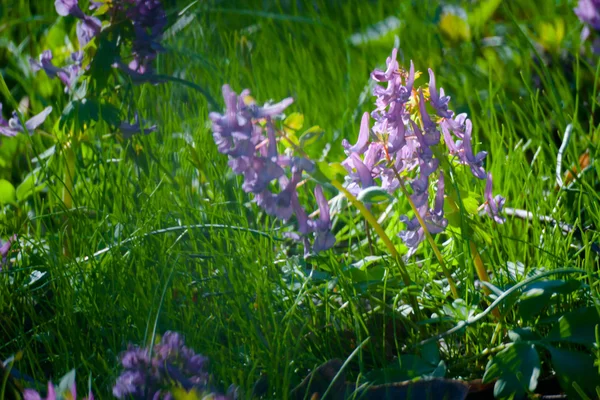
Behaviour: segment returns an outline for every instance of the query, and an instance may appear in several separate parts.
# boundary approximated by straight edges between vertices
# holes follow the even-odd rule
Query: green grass
[[[370,255],[368,245],[353,238],[347,247],[304,262],[301,247],[282,239],[281,224],[265,216],[241,190],[241,181],[228,172],[226,157],[218,153],[211,136],[208,113],[212,108],[201,91],[175,81],[163,85],[135,87],[133,100],[142,117],[159,125],[158,132],[116,146],[113,139],[93,141],[77,154],[73,209],[66,209],[61,201],[63,168],[55,156],[33,165],[27,160],[47,149],[48,142],[41,137],[2,139],[0,177],[17,185],[37,166],[48,186],[17,206],[5,205],[0,216],[7,234],[19,233],[21,248],[15,266],[0,275],[0,359],[22,351],[24,356],[14,367],[42,383],[76,368],[82,385],[92,376],[94,393],[106,398],[119,372],[117,358],[129,343],[148,343],[153,334],[175,329],[183,333],[189,346],[211,358],[211,369],[223,388],[234,382],[248,394],[262,373],[269,378],[268,396],[281,399],[314,367],[332,358],[346,359],[359,344],[365,344],[349,364],[352,379],[387,366],[397,355],[414,352],[418,343],[455,326],[455,322],[429,321],[418,328],[397,309],[404,297],[394,264],[381,258],[374,263],[387,274],[377,282],[358,282],[348,266]],[[591,171],[568,190],[554,190],[557,152],[567,124],[573,124],[573,135],[563,158],[563,169],[571,168],[586,148],[597,159],[596,69],[584,58],[547,54],[547,67],[535,63],[531,38],[540,22],[564,18],[567,28],[563,44],[569,54],[576,54],[581,26],[572,12],[572,2],[517,1],[496,11],[494,26],[510,33],[501,49],[483,49],[477,36],[467,42],[452,44],[439,32],[437,1],[311,1],[197,2],[184,14],[195,19],[164,42],[168,50],[158,58],[159,72],[196,84],[222,105],[221,86],[228,82],[236,92],[248,87],[259,102],[291,96],[296,100],[290,110],[304,114],[306,128],[317,124],[325,130],[322,146],[327,162],[342,161],[341,139],[355,140],[362,112],[373,108],[370,94],[360,101],[373,69],[382,65],[394,46],[394,34],[355,48],[346,38],[393,14],[402,21],[398,31],[403,65],[412,59],[420,72],[432,67],[457,112],[468,112],[475,128],[476,149],[489,151],[486,167],[494,174],[495,192],[506,196],[508,207],[530,211],[536,217],[531,221],[510,217],[502,227],[481,218],[491,242],[479,249],[496,286],[508,285],[510,263],[524,263],[517,281],[540,269],[584,268],[588,275],[571,275],[590,286],[589,295],[598,301],[597,256],[591,245],[598,240],[597,224],[600,219],[595,160]],[[55,109],[46,128],[49,132],[66,102],[58,83],[23,73],[23,62],[48,46],[47,30],[56,22],[51,2],[43,6],[22,0],[10,8],[5,3],[2,18],[11,23],[1,31],[2,74],[17,102],[27,94],[35,111],[50,103]],[[448,369],[447,377],[481,378],[492,349],[506,342],[505,330],[518,326],[539,326],[544,333],[542,319],[589,303],[589,296],[562,296],[561,301],[530,322],[522,321],[514,308],[504,309],[504,323],[487,317],[463,332],[447,337],[442,356]],[[452,303],[431,249],[424,242],[421,263],[409,262],[409,271],[423,306],[439,315]],[[457,237],[444,252],[465,301],[484,310],[465,238]],[[360,239],[364,227],[351,206],[336,219],[335,230],[347,223],[349,236]],[[536,219],[543,214],[585,230],[582,238],[561,234],[559,229]],[[171,23],[187,3],[168,2]],[[402,228],[393,214],[385,225],[390,234]],[[127,156],[137,149],[143,169]],[[94,137],[115,133],[100,125]],[[498,57],[501,51],[515,55],[504,60],[483,57]],[[407,202],[400,198],[397,210],[408,210]],[[33,270],[44,275],[30,284]],[[574,72],[571,80],[565,72],[564,64]],[[436,239],[439,245],[449,237],[441,235]],[[10,106],[4,95],[5,115]],[[471,189],[483,193],[483,184]]]

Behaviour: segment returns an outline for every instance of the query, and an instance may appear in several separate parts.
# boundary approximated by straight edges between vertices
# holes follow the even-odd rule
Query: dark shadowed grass
[[[41,154],[47,148],[39,138],[14,138],[27,152],[11,165],[20,167],[19,173],[4,167],[2,177],[18,181],[37,166],[51,185],[15,210],[4,211],[3,220],[8,232],[19,232],[23,247],[14,269],[0,276],[0,358],[23,350],[23,359],[14,366],[40,383],[76,368],[82,383],[92,374],[94,392],[106,397],[119,371],[117,357],[129,342],[148,343],[154,335],[171,329],[183,332],[189,345],[211,359],[212,370],[223,387],[233,382],[249,392],[260,375],[268,376],[268,395],[280,399],[315,366],[334,357],[345,359],[362,344],[349,366],[353,379],[387,365],[394,357],[413,350],[418,343],[453,326],[433,317],[418,326],[397,308],[409,290],[419,295],[427,309],[439,313],[452,303],[433,253],[424,243],[423,262],[409,262],[410,277],[424,285],[404,289],[393,261],[383,257],[375,260],[372,280],[359,280],[351,265],[371,254],[365,241],[358,243],[353,234],[365,228],[354,209],[345,207],[335,221],[339,230],[346,223],[350,240],[347,254],[328,252],[305,262],[300,247],[284,239],[282,226],[260,212],[228,169],[226,158],[215,150],[207,114],[213,109],[203,91],[222,106],[220,87],[227,82],[237,91],[247,87],[259,102],[294,96],[292,111],[304,114],[306,128],[317,124],[324,129],[320,156],[330,162],[342,160],[341,139],[356,140],[361,112],[372,109],[371,95],[362,98],[371,70],[384,64],[398,35],[403,65],[412,59],[419,71],[432,67],[457,111],[469,113],[475,127],[476,148],[488,151],[487,167],[494,174],[495,192],[505,194],[508,207],[531,211],[531,221],[508,216],[505,225],[484,222],[489,241],[479,250],[496,286],[509,285],[512,264],[522,262],[517,281],[538,270],[577,267],[590,271],[586,280],[596,297],[598,286],[593,276],[598,262],[592,246],[599,239],[595,226],[600,217],[594,170],[571,184],[568,190],[554,190],[557,153],[567,124],[573,124],[573,136],[563,156],[564,169],[574,166],[585,149],[597,157],[597,134],[590,104],[595,104],[595,69],[581,58],[570,63],[575,80],[568,80],[557,54],[547,66],[533,62],[536,51],[527,35],[537,22],[563,17],[569,27],[565,42],[578,42],[579,27],[568,4],[520,1],[500,9],[497,25],[514,32],[500,48],[481,49],[480,41],[452,44],[437,31],[437,2],[341,2],[324,0],[312,2],[267,2],[225,2],[193,3],[179,15],[188,3],[170,4],[170,19],[178,25],[166,39],[167,52],[159,56],[159,72],[179,79],[160,86],[134,87],[134,103],[143,118],[158,123],[159,132],[113,146],[115,133],[101,126],[95,134],[105,139],[89,144],[78,157],[73,209],[67,210],[61,202],[61,167],[52,156],[38,164],[27,163],[25,155]],[[12,16],[2,32],[4,65],[1,71],[16,100],[28,94],[35,109],[42,107],[49,83],[21,73],[23,60],[46,47],[44,33],[55,20],[50,1],[46,7],[20,0],[3,14]],[[489,318],[449,338],[442,353],[451,377],[481,377],[492,350],[503,343],[502,325]],[[480,296],[466,237],[457,237],[445,251],[464,299],[471,305]],[[349,44],[348,37],[393,14],[402,21],[398,31],[359,47]],[[567,234],[538,216],[548,216],[578,228]],[[586,300],[572,295],[556,309],[576,308]],[[390,236],[402,229],[393,213],[385,223]],[[65,100],[60,90],[54,90],[55,119]],[[7,42],[22,47],[18,57],[8,51]],[[516,54],[498,66],[501,51]],[[401,212],[409,207],[402,198],[394,207]],[[506,321],[519,318],[507,310]],[[482,193],[483,184],[471,189]]]

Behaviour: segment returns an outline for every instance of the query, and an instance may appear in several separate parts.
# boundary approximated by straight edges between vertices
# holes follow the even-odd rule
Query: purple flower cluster
[[[58,393],[51,381],[48,382],[47,396],[44,399],[40,394],[40,393],[32,389],[25,389],[23,393],[23,400],[54,400],[66,398],[69,398],[73,400],[77,400],[77,394],[76,387],[75,383],[70,387],[66,396],[63,395],[63,393]],[[93,392],[90,392],[87,397],[84,397],[83,400],[94,400]]]
[[[127,64],[123,63],[117,56],[114,65],[129,74],[135,82],[141,82],[150,81],[154,83],[159,82],[153,76],[152,63],[156,57],[157,53],[164,50],[160,44],[167,22],[166,14],[159,0],[115,0],[107,3],[91,2],[90,9],[94,10],[105,4],[109,7],[107,11],[111,18],[111,22],[115,24],[125,20],[130,21],[133,30],[132,47],[132,60]],[[78,19],[76,30],[80,48],[83,49],[91,40],[102,32],[102,22],[96,17],[85,14],[79,6],[79,0],[55,0],[55,7],[58,14],[62,16],[72,16]],[[43,69],[50,78],[58,77],[65,85],[65,91],[71,91],[74,85],[83,72],[81,64],[83,57],[83,51],[77,51],[71,55],[71,63],[63,68],[59,68],[53,65],[51,50],[45,50],[38,61],[30,60],[31,65],[34,72]]]
[[[122,354],[121,361],[124,370],[117,380],[113,390],[113,395],[119,399],[131,398],[136,399],[173,399],[172,389],[179,387],[188,392],[192,390],[204,393],[211,392],[208,386],[210,376],[207,370],[208,359],[185,346],[184,340],[179,333],[167,331],[163,336],[160,342],[154,346],[152,354],[149,349],[130,345],[127,351]],[[213,395],[214,400],[231,400],[236,396],[231,395]]]
[[[226,106],[224,114],[214,112],[210,114],[214,139],[220,152],[229,156],[229,165],[235,173],[244,176],[243,190],[249,193],[253,193],[255,202],[268,214],[288,222],[294,214],[297,220],[299,235],[291,235],[303,241],[306,255],[312,249],[307,235],[314,233],[315,239],[312,248],[316,253],[331,248],[335,242],[335,238],[331,231],[331,225],[329,207],[321,187],[317,186],[314,191],[319,210],[319,219],[312,220],[300,204],[297,192],[297,188],[302,179],[303,171],[311,172],[315,168],[313,163],[304,158],[278,154],[277,131],[273,122],[293,101],[292,97],[275,104],[267,104],[259,107],[250,96],[249,90],[242,91],[239,96],[227,85],[223,85],[223,94]],[[279,188],[277,194],[273,190],[275,180]]]
[[[135,35],[132,52],[134,58],[128,65],[129,69],[143,75],[152,73],[152,63],[156,57],[157,53],[164,50],[160,43],[164,31],[166,27],[167,21],[166,14],[159,0],[128,0],[131,4],[126,13],[127,17],[132,21]]]
[[[395,192],[401,184],[400,179],[408,181],[412,189],[411,199],[430,233],[434,234],[442,232],[448,226],[443,212],[445,183],[443,171],[439,169],[440,163],[439,155],[452,157],[469,166],[474,176],[480,179],[488,179],[486,187],[487,211],[498,222],[503,222],[499,215],[504,203],[502,196],[491,197],[491,175],[486,174],[482,164],[487,152],[473,153],[471,141],[472,125],[466,114],[455,115],[448,107],[450,97],[446,96],[443,89],[437,89],[434,73],[429,69],[429,105],[436,115],[430,115],[427,110],[427,101],[423,89],[414,89],[415,71],[412,61],[409,71],[401,70],[396,59],[397,48],[387,60],[387,70],[375,69],[370,76],[377,83],[386,83],[385,87],[377,84],[373,91],[376,109],[370,114],[364,113],[357,143],[352,146],[346,141],[342,142],[348,157],[343,163],[349,174],[346,179],[347,190],[355,194],[366,188],[377,185],[391,193]],[[407,228],[399,234],[409,249],[409,255],[413,254],[424,238],[424,231],[416,216],[412,218],[401,216]],[[432,208],[430,204],[430,182],[436,178],[436,190]],[[439,146],[443,134],[447,152]],[[370,129],[370,116],[376,121]]]
[[[22,125],[15,110],[13,111],[12,116],[8,121],[3,118],[2,113],[2,105],[0,102],[0,135],[12,137],[17,135],[19,133],[26,131],[30,133],[43,123],[52,110],[51,106],[47,107],[41,112],[25,122],[25,126]]]
[[[75,85],[83,72],[82,65],[83,55],[83,51],[78,51],[71,54],[70,59],[71,63],[62,68],[57,67],[52,63],[53,55],[51,50],[46,50],[39,56],[39,61],[37,60],[30,59],[30,65],[34,73],[43,70],[49,78],[53,78],[57,77],[65,86],[65,92],[73,91]]]

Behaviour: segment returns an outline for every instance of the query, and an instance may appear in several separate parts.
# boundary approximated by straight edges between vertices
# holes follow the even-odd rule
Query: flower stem
[[[481,281],[490,282],[489,276],[486,270],[482,259],[480,255],[474,242],[473,241],[469,241],[470,252],[473,259],[477,275]],[[501,317],[498,309],[493,309],[492,314],[498,319],[502,318]],[[490,295],[491,293],[490,289],[484,285],[483,290],[486,295]]]
[[[75,163],[75,154],[71,143],[67,143],[64,149],[65,164],[64,179],[64,184],[62,198],[64,206],[67,211],[66,216],[67,220],[65,221],[67,238],[63,251],[64,255],[68,256],[70,253],[69,247],[72,235],[72,227],[69,221],[69,212],[73,207],[73,199],[72,195],[74,183]]]
[[[456,300],[459,296],[456,285],[445,263],[442,255],[426,225],[410,196],[402,178],[401,177],[395,166],[391,165],[400,184],[400,187],[404,195],[407,199],[417,219],[423,230],[427,240],[431,246],[436,257],[441,267],[443,272],[447,279],[453,296]]]

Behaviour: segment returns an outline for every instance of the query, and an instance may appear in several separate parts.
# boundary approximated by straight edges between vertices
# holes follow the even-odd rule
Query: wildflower
[[[79,20],[76,27],[77,36],[81,47],[85,47],[89,41],[100,33],[102,27],[99,19],[95,17],[86,15],[81,9],[78,4],[78,0],[55,0],[55,7],[58,14],[62,16],[66,16],[70,15],[73,16]]]
[[[575,13],[580,20],[582,22],[591,26],[595,31],[600,31],[600,0],[579,0],[577,6],[574,10]]]
[[[59,399],[68,398],[72,400],[77,400],[77,393],[75,381],[67,390],[66,393],[57,392],[57,387],[56,389],[50,380],[48,383],[47,397],[43,398],[38,392],[32,389],[25,389],[23,393],[23,400],[55,400]],[[84,397],[83,400],[94,400],[93,393],[90,391],[87,397]]]
[[[212,112],[209,116],[212,121],[213,138],[219,151],[229,157],[229,165],[235,174],[243,175],[244,180],[242,187],[245,192],[254,194],[254,202],[268,214],[287,222],[295,214],[300,235],[289,235],[305,243],[305,255],[310,253],[311,248],[307,235],[314,234],[316,240],[312,249],[317,252],[333,247],[335,240],[330,231],[331,224],[328,206],[321,188],[314,189],[320,212],[319,220],[310,219],[298,200],[297,187],[301,180],[303,171],[312,171],[315,165],[305,158],[279,154],[277,147],[277,132],[273,121],[294,101],[291,97],[274,104],[268,103],[260,107],[251,97],[248,90],[242,91],[239,96],[226,84],[222,89],[226,108],[223,114]],[[274,192],[273,186],[279,186],[278,194]]]
[[[2,267],[7,265],[8,259],[8,254],[10,249],[13,242],[16,241],[17,237],[16,235],[13,235],[5,242],[0,245],[0,272],[2,269]]]
[[[405,179],[412,189],[410,198],[426,228],[432,234],[442,233],[448,224],[443,211],[445,186],[443,171],[438,171],[440,164],[439,156],[452,157],[460,163],[469,166],[474,176],[480,179],[486,179],[483,162],[488,153],[483,151],[474,155],[472,145],[472,124],[465,114],[456,115],[448,108],[450,99],[441,87],[438,91],[435,74],[429,68],[429,99],[422,89],[415,90],[414,83],[416,75],[412,61],[409,73],[400,69],[396,60],[397,49],[386,60],[387,70],[373,70],[371,77],[377,83],[387,83],[387,87],[376,85],[372,93],[376,97],[375,107],[371,115],[375,121],[370,131],[368,113],[363,116],[358,140],[354,147],[344,140],[343,145],[348,158],[341,164],[347,169],[346,188],[355,194],[368,187],[376,185],[392,193],[400,187],[400,179]],[[413,254],[424,239],[426,233],[416,217],[400,216],[406,227],[399,235],[409,249],[408,255]],[[498,197],[488,201],[492,216],[496,219],[504,201]],[[429,195],[432,177],[438,176],[436,193],[431,208]],[[427,110],[427,102],[435,111],[435,115],[430,115]],[[492,180],[488,180],[490,196]]]
[[[70,64],[63,68],[56,67],[52,62],[53,56],[51,50],[45,50],[40,56],[39,61],[30,58],[30,65],[34,73],[43,70],[49,78],[53,78],[58,77],[65,86],[65,92],[71,91],[83,71],[81,65],[83,58],[83,52],[79,51],[71,54],[71,64]]]
[[[2,105],[0,102],[0,134],[8,137],[16,136],[18,133],[26,131],[30,133],[43,123],[52,110],[51,106],[47,107],[40,113],[34,116],[25,122],[25,126],[22,125],[15,110],[13,112],[11,117],[7,122],[2,116]]]
[[[496,223],[501,224],[505,223],[505,218],[500,215],[505,202],[505,198],[500,195],[493,197],[492,190],[492,177],[491,173],[487,173],[487,178],[484,196],[486,200],[484,208],[488,215],[493,218]]]
[[[141,133],[147,135],[151,133],[156,131],[157,127],[156,124],[145,128],[141,127],[137,113],[134,116],[134,122],[135,123],[131,124],[125,121],[122,121],[119,126],[119,129],[125,139],[130,139],[133,135]]]
[[[171,399],[174,390],[181,388],[187,392],[194,391],[206,394],[213,391],[208,385],[210,376],[207,371],[208,359],[196,353],[185,345],[183,337],[179,333],[169,331],[164,334],[159,343],[155,345],[151,357],[149,349],[130,345],[127,350],[121,356],[121,363],[124,370],[117,380],[113,388],[113,395],[119,399],[131,398],[136,399]],[[222,399],[230,399],[234,397],[224,397]]]

